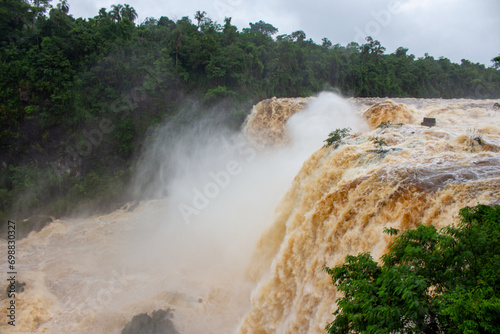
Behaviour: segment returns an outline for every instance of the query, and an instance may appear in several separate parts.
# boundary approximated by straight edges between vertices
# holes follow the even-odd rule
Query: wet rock
[[[48,216],[40,215],[35,215],[23,220],[16,223],[16,238],[19,239],[26,237],[29,233],[33,231],[38,232],[44,227],[52,222],[53,218]]]
[[[421,122],[421,125],[424,126],[432,127],[436,125],[436,120],[437,119],[433,118],[424,117],[423,120],[423,122]]]
[[[7,296],[12,293],[17,294],[24,292],[25,290],[26,283],[15,281],[14,285],[9,284],[5,290]]]
[[[131,321],[127,324],[121,332],[121,334],[180,334],[176,329],[172,320],[173,318],[173,310],[170,309],[164,310],[159,309],[152,312],[151,316],[145,313],[134,316]]]

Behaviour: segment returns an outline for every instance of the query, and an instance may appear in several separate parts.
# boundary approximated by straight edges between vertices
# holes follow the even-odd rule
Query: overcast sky
[[[305,1],[287,0],[213,0],[209,1],[195,0],[69,0],[70,12],[74,17],[95,17],[101,7],[110,8],[112,4],[126,3],[134,7],[139,16],[137,23],[141,23],[147,17],[159,18],[165,16],[175,21],[184,16],[190,17],[193,22],[196,11],[206,11],[209,18],[222,24],[225,17],[232,17],[232,24],[237,26],[239,30],[248,26],[249,22],[264,21],[279,29],[278,34],[288,34],[298,30],[303,31],[319,45],[325,36],[335,44],[347,45],[351,41],[362,43],[367,35],[379,40],[389,54],[401,46],[409,49],[408,53],[420,57],[427,53],[435,58],[444,57],[449,58],[452,62],[461,63],[461,58],[491,66],[491,59],[500,55],[500,0],[328,0],[311,0]],[[58,2],[54,0],[53,6]]]

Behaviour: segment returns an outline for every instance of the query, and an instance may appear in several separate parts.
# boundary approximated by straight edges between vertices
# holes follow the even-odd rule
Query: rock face
[[[385,122],[400,123],[411,123],[415,120],[414,112],[410,109],[403,103],[396,103],[389,99],[382,102],[377,103],[364,112],[364,116],[367,121],[372,129],[378,127],[381,123]]]
[[[132,319],[125,327],[120,334],[179,334],[174,325],[171,319],[173,318],[172,312],[171,308],[166,310],[159,310],[153,311],[151,317],[145,313],[134,316]]]
[[[288,137],[286,133],[285,124],[288,119],[294,114],[304,109],[309,101],[314,98],[273,98],[264,100],[255,105],[250,115],[245,122],[243,126],[243,131],[248,138],[255,144],[260,147],[271,146],[278,146],[284,144],[288,141]]]
[[[32,231],[38,232],[44,227],[52,222],[53,222],[53,218],[48,216],[36,215],[37,216],[32,216],[18,223],[17,239],[24,238]]]

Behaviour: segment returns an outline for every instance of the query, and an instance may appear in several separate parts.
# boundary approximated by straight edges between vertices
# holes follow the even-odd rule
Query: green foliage
[[[379,265],[366,253],[355,256],[347,256],[344,264],[331,268],[325,266],[324,270],[332,277],[332,282],[344,295],[337,300],[338,309],[334,314],[335,318],[325,329],[330,333],[497,333],[500,314],[500,206],[479,205],[471,208],[467,207],[460,210],[461,219],[457,226],[453,225],[444,228],[439,232],[432,226],[419,225],[416,229],[406,231],[396,237]],[[398,232],[394,229],[385,229],[390,235]]]
[[[23,219],[29,216],[45,212],[55,216],[67,214],[84,206],[92,204],[93,209],[101,209],[115,201],[122,201],[126,199],[126,186],[130,172],[129,170],[119,170],[114,172],[104,167],[98,169],[84,176],[73,176],[66,174],[57,174],[50,168],[44,169],[30,168],[26,166],[20,167],[10,167],[6,170],[2,170],[0,174],[0,218],[11,219]]]
[[[391,228],[384,228],[383,233],[385,233],[389,235],[394,236],[398,234],[399,233],[399,229]]]
[[[253,23],[249,23],[250,27],[249,29],[244,29],[244,31],[257,32],[263,34],[267,36],[271,36],[277,33],[278,29],[273,26],[272,25],[261,20],[259,22]]]
[[[115,127],[114,126],[113,134],[117,142],[117,144],[120,153],[123,157],[127,157],[133,152],[135,143],[134,139],[136,131],[135,128],[135,123],[133,119],[127,118],[128,119],[118,121]]]
[[[204,97],[207,100],[211,100],[215,99],[219,97],[227,97],[236,95],[234,91],[229,90],[226,86],[217,86],[216,88],[210,89],[207,92]]]
[[[84,177],[79,177],[77,183],[70,189],[70,195],[81,199],[83,198],[88,200],[97,199],[101,199],[107,196],[109,197],[116,196],[123,190],[122,185],[120,180],[125,173],[125,171],[121,171],[114,173],[106,169],[102,169],[95,172],[90,173]]]
[[[302,30],[272,38],[279,30],[271,24],[259,20],[240,32],[226,17],[223,25],[213,21],[202,11],[197,11],[192,22],[188,16],[174,21],[162,15],[159,19],[149,18],[137,25],[137,12],[127,4],[118,4],[99,10],[95,17],[87,19],[70,16],[68,2],[64,0],[53,6],[46,0],[32,2],[20,0],[0,0],[0,149],[7,154],[2,156],[2,166],[43,170],[63,157],[71,140],[84,140],[80,133],[99,128],[100,121],[107,120],[113,127],[113,132],[104,135],[99,145],[93,145],[91,154],[82,158],[79,174],[88,175],[104,166],[111,170],[132,165],[133,153],[146,135],[148,126],[172,117],[189,100],[200,101],[199,111],[219,105],[224,120],[237,129],[244,119],[241,110],[247,111],[259,100],[272,97],[310,96],[329,86],[340,94],[352,96],[383,96],[500,98],[500,71],[464,60],[455,65],[445,58],[435,59],[427,55],[417,59],[401,47],[393,54],[386,54],[381,42],[368,38],[362,46],[354,42],[342,47],[325,38],[317,45]],[[15,202],[20,193],[12,188],[0,186],[5,194],[2,206]],[[72,171],[71,182],[63,183],[64,191],[54,193],[54,199],[65,195],[77,181],[76,171]],[[175,115],[180,119],[196,119],[196,115]],[[337,147],[343,136],[326,144]],[[37,169],[30,165],[28,161],[37,161]]]
[[[384,146],[387,146],[387,144],[384,138],[380,138],[377,136],[378,137],[374,137],[370,138],[370,141],[372,141],[376,148],[378,153],[384,152],[383,149]]]
[[[335,150],[340,144],[343,138],[350,136],[350,134],[351,128],[344,128],[342,129],[337,129],[329,134],[329,137],[324,141],[325,143],[325,147],[333,146]]]
[[[498,56],[492,59],[493,64],[494,62],[494,67],[496,68],[500,68],[500,56]]]

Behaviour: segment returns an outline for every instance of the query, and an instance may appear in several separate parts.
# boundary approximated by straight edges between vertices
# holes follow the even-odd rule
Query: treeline
[[[277,35],[278,29],[260,20],[239,32],[227,17],[222,25],[213,21],[203,12],[196,12],[194,22],[187,17],[174,21],[165,16],[147,19],[136,25],[137,13],[130,5],[115,5],[110,9],[102,8],[93,19],[72,18],[65,0],[53,6],[47,1],[5,0],[0,3],[0,160],[0,215],[5,215],[16,199],[23,198],[17,211],[21,216],[42,209],[57,214],[66,213],[71,204],[82,198],[94,200],[104,205],[123,197],[123,190],[133,166],[134,157],[148,133],[146,129],[167,119],[184,127],[205,110],[216,109],[231,126],[239,126],[253,103],[268,97],[308,96],[323,90],[333,90],[348,96],[395,96],[458,98],[500,98],[500,70],[464,60],[458,65],[445,58],[435,59],[428,55],[417,59],[402,47],[392,54],[385,54],[385,49],[378,41],[368,38],[365,44],[333,45],[326,37],[319,46],[300,31],[287,35]]]

